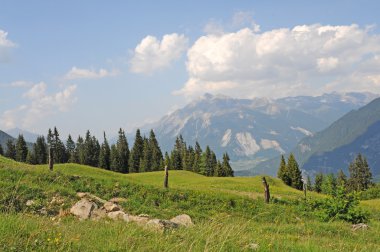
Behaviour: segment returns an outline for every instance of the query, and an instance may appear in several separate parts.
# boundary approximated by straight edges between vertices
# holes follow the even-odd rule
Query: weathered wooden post
[[[307,199],[307,180],[303,178],[302,180],[303,184],[303,189],[305,200]]]
[[[54,161],[54,157],[53,148],[51,147],[49,147],[49,167],[50,171],[53,171]]]
[[[269,203],[270,197],[270,193],[269,186],[265,178],[266,177],[262,177],[262,182],[264,187],[264,191],[265,203]]]
[[[168,188],[168,175],[169,177],[168,171],[168,167],[166,164],[165,169],[165,173],[164,184],[164,188]]]

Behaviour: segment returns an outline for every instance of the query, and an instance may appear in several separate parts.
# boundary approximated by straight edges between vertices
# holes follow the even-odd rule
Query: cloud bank
[[[70,68],[72,69],[65,75],[65,79],[69,80],[82,79],[99,79],[107,77],[116,76],[119,72],[115,70],[109,71],[105,69],[99,69],[99,71],[97,71],[93,69],[83,69],[75,67]]]
[[[362,28],[355,24],[344,26],[326,26],[318,24],[302,25],[289,28],[276,29],[259,33],[259,27],[243,28],[235,32],[211,33],[198,38],[188,50],[186,63],[188,75],[188,80],[182,89],[173,93],[190,97],[197,96],[206,92],[215,93],[222,93],[239,97],[254,97],[258,96],[277,97],[300,95],[316,95],[324,92],[339,91],[370,91],[380,93],[380,36],[371,32],[371,28],[366,27]],[[241,13],[240,20],[245,20],[245,16]]]
[[[17,45],[7,38],[8,34],[8,33],[3,30],[0,29],[0,62],[4,62],[8,60],[9,58],[9,52],[10,48],[14,47]]]
[[[130,71],[134,73],[143,74],[149,74],[161,69],[168,67],[174,61],[179,59],[188,46],[188,39],[183,35],[175,33],[164,35],[161,41],[153,36],[147,36],[138,44],[134,50],[132,58],[130,62]]]

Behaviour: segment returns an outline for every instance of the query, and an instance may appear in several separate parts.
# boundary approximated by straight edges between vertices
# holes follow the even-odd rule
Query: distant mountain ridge
[[[261,98],[249,99],[237,99],[225,96],[206,94],[182,108],[164,117],[156,123],[146,125],[140,128],[143,134],[148,134],[149,129],[153,128],[164,152],[171,150],[176,136],[181,134],[187,143],[193,145],[195,141],[199,141],[202,146],[210,145],[219,157],[224,152],[228,152],[230,156],[235,169],[248,169],[260,162],[277,156],[282,153],[288,152],[294,149],[298,142],[306,136],[310,136],[327,127],[334,121],[351,110],[359,108],[378,96],[370,93],[348,93],[344,94],[332,93],[314,97],[306,96],[291,97],[276,99]],[[128,137],[133,140],[133,134]]]
[[[14,138],[3,131],[0,130],[0,144],[2,145],[3,149],[6,147],[6,143],[9,139],[11,140],[15,140]]]
[[[22,134],[24,138],[27,142],[31,142],[32,143],[36,142],[37,138],[40,135],[18,128],[15,128],[4,131],[6,132],[6,133],[14,138],[16,138],[21,134]]]

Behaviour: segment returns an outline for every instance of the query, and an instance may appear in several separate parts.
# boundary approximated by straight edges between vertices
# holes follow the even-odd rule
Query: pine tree
[[[216,167],[214,176],[219,177],[226,177],[226,175],[222,165],[220,161],[218,159],[217,164],[217,166]]]
[[[321,173],[317,173],[315,177],[314,190],[315,192],[320,193],[322,192],[322,186],[324,178],[324,175]]]
[[[149,144],[152,154],[152,159],[151,170],[156,171],[160,170],[162,169],[163,157],[162,152],[159,145],[154,132],[152,129],[150,132],[149,140]]]
[[[79,135],[76,144],[76,153],[78,160],[79,164],[85,164],[86,159],[85,154],[84,145],[84,141],[82,137],[80,136]]]
[[[206,176],[214,176],[216,168],[217,168],[217,159],[215,153],[211,150],[210,168],[212,168],[208,171],[208,175]]]
[[[4,151],[2,145],[0,143],[0,155],[4,155]]]
[[[223,161],[222,165],[225,176],[229,177],[233,177],[234,176],[234,172],[230,165],[229,160],[230,162],[230,159],[228,154],[227,152],[223,154]]]
[[[13,141],[14,140],[8,139],[6,143],[6,145],[7,149],[5,153],[5,157],[16,160],[16,147]]]
[[[55,163],[65,163],[66,161],[66,150],[65,146],[59,137],[59,133],[56,127],[54,127],[53,134],[52,144],[54,155],[54,159]],[[49,130],[50,132],[50,129]],[[49,139],[49,136],[48,137]]]
[[[201,158],[200,173],[206,176],[212,176],[213,174],[213,165],[212,154],[211,150],[209,146],[206,146],[206,149]]]
[[[45,137],[44,136],[40,136],[38,137],[37,138],[35,145],[34,143],[33,150],[36,164],[45,164],[47,163],[48,153],[47,145],[45,141]]]
[[[104,138],[103,143],[101,146],[100,152],[99,155],[99,167],[105,169],[110,170],[110,166],[111,160],[110,162],[111,156],[111,150],[107,140],[105,132],[104,133]]]
[[[324,177],[321,188],[322,192],[322,193],[331,195],[335,195],[337,183],[336,184],[336,179],[334,175],[334,174],[331,173]]]
[[[140,131],[138,128],[136,131],[135,141],[132,150],[131,148],[130,158],[129,162],[130,172],[139,172],[140,164],[140,160],[142,159],[143,153],[144,142],[142,137],[141,136]]]
[[[302,178],[302,174],[300,170],[297,162],[293,154],[291,153],[288,159],[287,164],[287,169],[291,182],[291,186],[299,190],[302,190],[303,186]]]
[[[199,143],[196,141],[195,147],[194,150],[194,159],[192,167],[192,170],[197,173],[200,173],[201,160],[202,154],[202,150]]]
[[[359,153],[353,162],[350,163],[349,168],[350,177],[348,182],[349,186],[350,189],[354,191],[362,191],[368,189],[372,184],[372,174],[370,170],[369,166],[365,157],[364,157]]]
[[[118,170],[123,173],[129,173],[129,161],[130,153],[128,143],[125,134],[124,129],[123,131],[120,127],[119,132],[118,140],[116,146],[117,147],[119,164],[119,168]]]
[[[186,168],[184,169],[191,171],[193,171],[194,162],[195,158],[195,154],[194,150],[192,146],[189,146],[187,152]]]
[[[170,171],[172,168],[171,160],[169,155],[168,152],[165,152],[164,165],[165,166],[167,166]]]
[[[119,171],[119,156],[118,151],[116,147],[117,146],[113,144],[111,147],[110,156],[110,170],[115,171]]]
[[[28,154],[28,150],[25,139],[24,138],[22,134],[20,134],[17,139],[16,142],[16,161],[22,162],[26,162],[27,154]]]
[[[281,155],[281,159],[279,168],[277,173],[277,177],[281,179],[285,184],[290,186],[291,184],[291,180],[289,172],[287,168],[287,165],[285,159],[283,155]]]
[[[152,149],[149,143],[148,139],[144,139],[143,157],[142,157],[140,165],[141,165],[140,170],[142,172],[148,172],[152,170],[152,162],[153,164],[152,155]]]
[[[183,148],[185,144],[181,135],[179,136],[177,136],[175,143],[173,151],[172,149],[171,157],[172,165],[173,169],[178,170],[179,170],[183,169],[184,165],[183,164]]]
[[[26,163],[34,165],[37,164],[36,158],[34,154],[34,151],[28,151],[26,159]],[[33,149],[35,149],[35,145],[36,145],[35,143]]]
[[[346,188],[347,186],[347,176],[345,174],[342,169],[340,169],[337,176],[337,186],[342,186],[340,187]]]
[[[75,143],[72,138],[70,134],[69,134],[68,138],[66,142],[67,160],[70,163],[75,163],[76,161],[76,148]]]

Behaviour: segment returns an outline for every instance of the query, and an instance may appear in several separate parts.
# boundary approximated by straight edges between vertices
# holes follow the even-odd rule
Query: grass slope
[[[169,180],[170,190],[162,189],[163,173],[157,172],[125,175],[90,167],[73,164],[56,165],[54,172],[49,172],[46,166],[31,166],[0,157],[0,251],[193,251],[250,251],[251,244],[258,244],[260,251],[376,251],[380,251],[380,217],[379,200],[366,201],[363,206],[372,211],[371,227],[368,231],[352,232],[350,224],[341,222],[322,223],[317,218],[288,202],[302,197],[302,193],[286,186],[278,179],[268,178],[272,194],[279,202],[267,205],[263,204],[261,177],[243,178],[211,178],[184,171],[170,171]],[[73,217],[56,218],[60,208],[67,209],[77,200],[74,194],[79,191],[91,192],[102,198],[123,197],[129,199],[121,205],[127,212],[135,214],[146,213],[154,217],[169,219],[177,214],[188,213],[196,224],[193,228],[175,230],[171,232],[159,233],[128,223],[103,220],[98,222],[90,221],[79,222]],[[37,211],[44,206],[49,216],[41,216],[30,212]],[[36,205],[28,208],[24,203],[30,199],[36,200]],[[52,198],[63,199],[57,204]],[[311,193],[309,197],[323,197]]]

